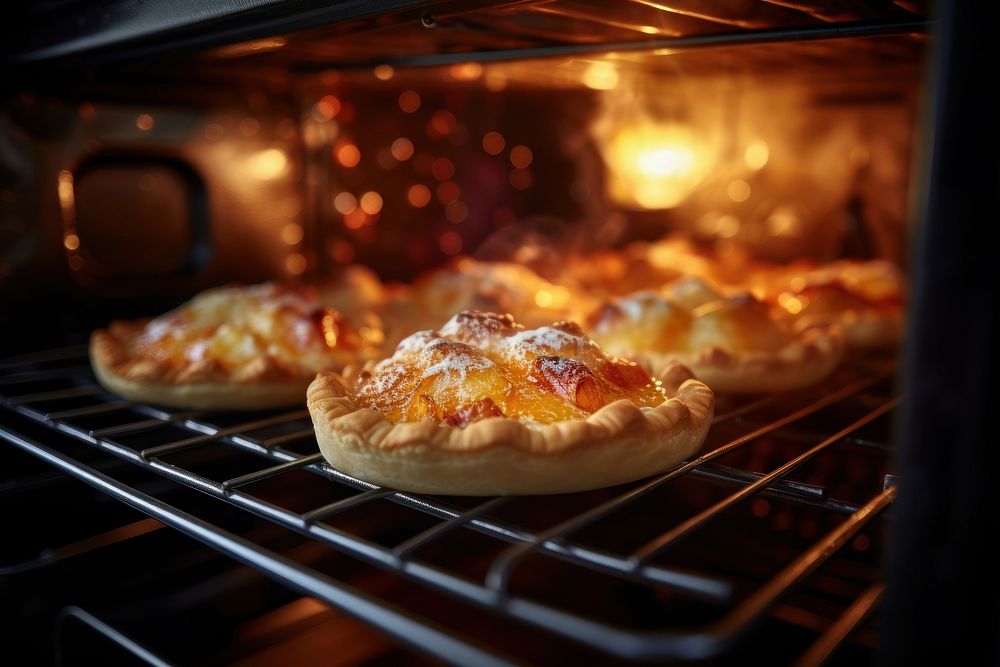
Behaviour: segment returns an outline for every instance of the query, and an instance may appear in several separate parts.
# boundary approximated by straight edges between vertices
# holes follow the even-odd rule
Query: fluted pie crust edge
[[[681,364],[672,364],[659,376],[669,398],[654,408],[641,409],[626,399],[610,403],[584,419],[531,425],[506,417],[485,418],[460,429],[428,418],[417,422],[391,423],[376,411],[357,405],[350,381],[341,374],[320,373],[308,388],[307,401],[321,452],[333,467],[357,478],[403,491],[458,495],[508,495],[565,493],[616,485],[665,471],[698,451],[708,431],[714,408],[714,393]]]

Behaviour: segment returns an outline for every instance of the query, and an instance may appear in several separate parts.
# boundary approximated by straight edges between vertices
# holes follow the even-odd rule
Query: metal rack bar
[[[529,542],[513,546],[496,558],[490,568],[486,579],[488,587],[499,592],[506,590],[508,581],[514,567],[540,545],[559,538],[564,538],[573,532],[602,518],[674,479],[759,437],[816,412],[876,384],[884,378],[878,377],[856,382],[815,402],[759,428],[666,473],[641,486],[542,532]]]
[[[84,345],[72,345],[63,347],[57,348],[10,357],[0,360],[0,368],[9,368],[26,365],[44,363],[52,361],[59,361],[77,358],[86,358],[88,354],[88,346]]]
[[[239,477],[226,480],[222,482],[222,487],[224,491],[260,481],[288,471],[300,469],[306,466],[323,460],[323,455],[320,453],[304,456],[298,459],[243,475]]]
[[[303,594],[316,597],[377,628],[404,643],[455,665],[477,665],[507,667],[514,663],[458,638],[427,621],[416,620],[403,611],[343,583],[334,580],[192,515],[172,507],[152,497],[98,472],[38,442],[8,431],[0,431],[0,438],[129,505],[249,566],[254,567],[276,580]]]
[[[219,439],[246,431],[256,430],[283,423],[306,418],[309,414],[307,410],[286,413],[269,418],[248,422],[225,428],[217,429],[212,432],[190,438],[144,449],[140,451],[140,455],[144,458],[158,457],[164,454],[176,452],[205,444]]]
[[[796,662],[794,667],[817,667],[827,662],[833,654],[854,631],[869,618],[871,614],[879,605],[885,592],[885,584],[875,584],[864,591],[850,606]]]
[[[721,501],[704,510],[642,546],[633,553],[631,560],[637,564],[645,563],[682,538],[714,517],[750,496],[800,466],[811,460],[836,443],[844,436],[874,421],[899,405],[900,399],[891,400],[828,438],[807,451]]]
[[[874,515],[867,504],[860,508],[828,499],[823,487],[712,464],[711,460],[838,402],[851,399],[856,408],[858,398],[889,375],[884,371],[847,385],[803,407],[786,414],[632,490],[583,511],[549,529],[534,532],[493,519],[489,515],[511,499],[495,498],[461,511],[440,499],[383,489],[330,468],[319,453],[301,454],[281,448],[282,443],[309,437],[310,431],[291,424],[309,414],[302,410],[226,427],[211,424],[209,414],[170,413],[140,405],[130,408],[151,418],[124,425],[126,433],[172,424],[195,435],[141,451],[104,437],[121,432],[121,427],[91,431],[80,429],[58,413],[45,414],[26,405],[6,403],[12,412],[61,431],[82,442],[108,450],[127,461],[207,493],[230,504],[329,545],[346,554],[401,574],[452,596],[545,629],[610,654],[647,659],[717,655],[769,611],[770,606],[843,544],[836,535],[845,530],[857,530]],[[729,605],[735,596],[732,582],[709,575],[654,564],[568,542],[570,533],[603,518],[668,481],[688,473],[739,485],[738,499],[757,491],[847,516],[844,523],[820,542],[830,548],[806,552],[812,559],[797,577],[783,579],[783,588],[767,584],[716,623],[701,627],[645,633],[595,622],[570,609],[551,607],[508,593],[505,580],[500,588],[489,577],[507,566],[506,577],[519,559],[537,549],[555,558],[647,586],[666,587],[692,597]],[[383,499],[425,512],[442,520],[391,549],[321,522],[326,516]],[[492,562],[485,582],[472,581],[413,558],[416,550],[464,526],[512,544]],[[295,512],[237,489],[242,486],[294,470],[305,470],[356,489],[361,493],[306,512]],[[227,480],[216,481],[160,459],[153,452],[167,453],[215,441],[280,463]],[[758,398],[722,416],[734,420],[778,401],[772,397]],[[294,431],[262,439],[245,432],[287,423]],[[748,601],[755,601],[751,612],[745,609]],[[1,428],[0,437],[10,439]],[[755,597],[766,591],[770,597]]]
[[[69,606],[62,609],[58,614],[55,621],[55,638],[56,664],[62,665],[64,662],[61,639],[67,621],[71,619],[75,620],[94,630],[145,663],[154,667],[170,667],[170,663],[160,657],[121,632],[78,606]]]
[[[14,398],[7,399],[8,405],[22,405],[53,400],[90,396],[98,394],[104,391],[101,387],[95,384],[73,387],[65,389],[42,392],[18,396]]]
[[[711,34],[647,39],[609,43],[560,45],[472,52],[446,53],[395,58],[378,62],[404,67],[439,66],[472,61],[482,62],[582,55],[598,52],[603,53],[654,50],[679,50],[772,43],[929,33],[935,25],[933,21],[917,19],[897,20],[884,20],[725,32]],[[347,63],[347,65],[362,66],[380,63]],[[326,61],[322,66],[327,68],[338,64]]]
[[[849,540],[874,517],[891,505],[896,495],[896,487],[890,487],[874,498],[843,523],[818,542],[753,594],[722,621],[719,626],[727,635],[745,631],[753,623],[762,618],[765,612],[774,605],[786,591],[812,573]]]
[[[331,503],[311,511],[302,514],[303,521],[308,524],[361,505],[380,498],[393,495],[396,492],[392,490],[372,489],[353,496]]]
[[[511,497],[497,497],[478,505],[460,515],[431,527],[425,530],[393,548],[392,552],[395,557],[401,559],[405,558],[414,551],[442,537],[453,530],[510,502]]]
[[[79,367],[36,370],[24,372],[10,373],[0,377],[0,386],[5,386],[30,382],[35,382],[63,378],[71,376],[89,376],[91,372],[91,368],[84,366]]]
[[[54,420],[108,413],[130,408],[135,404],[131,401],[127,400],[119,400],[102,404],[58,411],[47,413],[46,417],[51,420]]]

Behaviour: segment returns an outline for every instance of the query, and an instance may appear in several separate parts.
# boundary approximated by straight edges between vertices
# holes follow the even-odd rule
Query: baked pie
[[[656,380],[635,363],[607,356],[577,325],[569,321],[527,330],[510,316],[462,310],[437,331],[420,331],[403,340],[392,355],[352,382],[339,373],[321,373],[308,389],[307,401],[322,453],[335,468],[370,482],[412,492],[473,495],[562,493],[619,484],[660,472],[696,452],[706,435],[714,403],[714,394],[679,363],[667,366]]]
[[[250,409],[303,403],[306,388],[318,371],[337,370],[382,356],[384,336],[379,318],[372,310],[362,308],[362,300],[376,298],[369,276],[361,272],[348,274],[340,285],[329,285],[322,288],[273,282],[249,286],[227,286],[204,291],[185,304],[154,319],[112,322],[107,329],[93,332],[90,344],[91,363],[101,384],[126,398],[165,405],[203,409]],[[345,302],[352,311],[348,316],[329,300]]]
[[[726,294],[700,278],[687,278],[673,283],[658,291],[643,291],[605,303],[591,315],[587,322],[594,339],[609,353],[639,360],[652,369],[679,362],[690,368],[696,376],[717,392],[748,393],[784,391],[812,384],[829,374],[837,366],[843,351],[842,336],[837,326],[825,323],[799,328],[775,316],[770,306],[746,292]]]
[[[843,330],[847,347],[855,349],[868,349],[896,345],[900,340],[903,332],[904,280],[898,268],[885,260],[840,260],[823,266],[797,265],[780,269],[771,267],[758,271],[753,279],[754,291],[764,299],[776,305],[780,313],[798,328],[807,328],[820,323],[834,322]]]

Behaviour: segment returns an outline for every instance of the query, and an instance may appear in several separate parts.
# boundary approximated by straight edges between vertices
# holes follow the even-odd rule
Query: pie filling
[[[635,363],[607,356],[574,322],[560,322],[535,329],[526,329],[510,316],[469,310],[458,313],[438,331],[419,331],[401,342],[392,357],[380,363],[371,376],[361,382],[356,396],[360,404],[380,412],[391,422],[409,422],[429,418],[460,428],[483,418],[503,416],[521,421],[541,424],[582,418],[615,401],[626,398],[640,407],[655,407],[667,399],[661,384]]]
[[[255,375],[308,375],[321,370],[337,368],[360,354],[373,353],[381,342],[381,327],[374,314],[358,327],[335,309],[323,305],[310,288],[272,283],[249,287],[224,287],[206,291],[188,303],[149,322],[140,333],[128,342],[128,358],[155,363],[169,379],[191,379],[192,373],[200,377],[232,377],[252,368]]]

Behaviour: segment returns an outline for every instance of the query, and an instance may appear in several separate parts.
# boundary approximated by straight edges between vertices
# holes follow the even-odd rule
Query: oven
[[[584,664],[909,664],[962,657],[976,664],[997,662],[998,574],[986,541],[1000,512],[991,409],[997,402],[997,268],[985,243],[1000,164],[1000,111],[986,71],[996,8],[890,0],[626,0],[608,3],[579,0],[218,3],[211,7],[117,1],[97,4],[49,1],[31,4],[5,26],[0,137],[0,439],[4,464],[0,498],[9,527],[1,551],[5,651],[30,664]],[[707,441],[696,457],[652,478],[608,489],[552,496],[468,498],[405,493],[356,479],[324,463],[306,410],[206,411],[171,409],[123,399],[98,386],[87,361],[87,336],[113,319],[154,316],[215,284],[335,278],[351,263],[371,267],[382,280],[405,283],[457,256],[518,262],[546,276],[574,253],[622,248],[670,233],[736,258],[751,256],[777,263],[882,258],[901,266],[908,284],[905,344],[847,356],[831,377],[803,391],[719,397]]]

